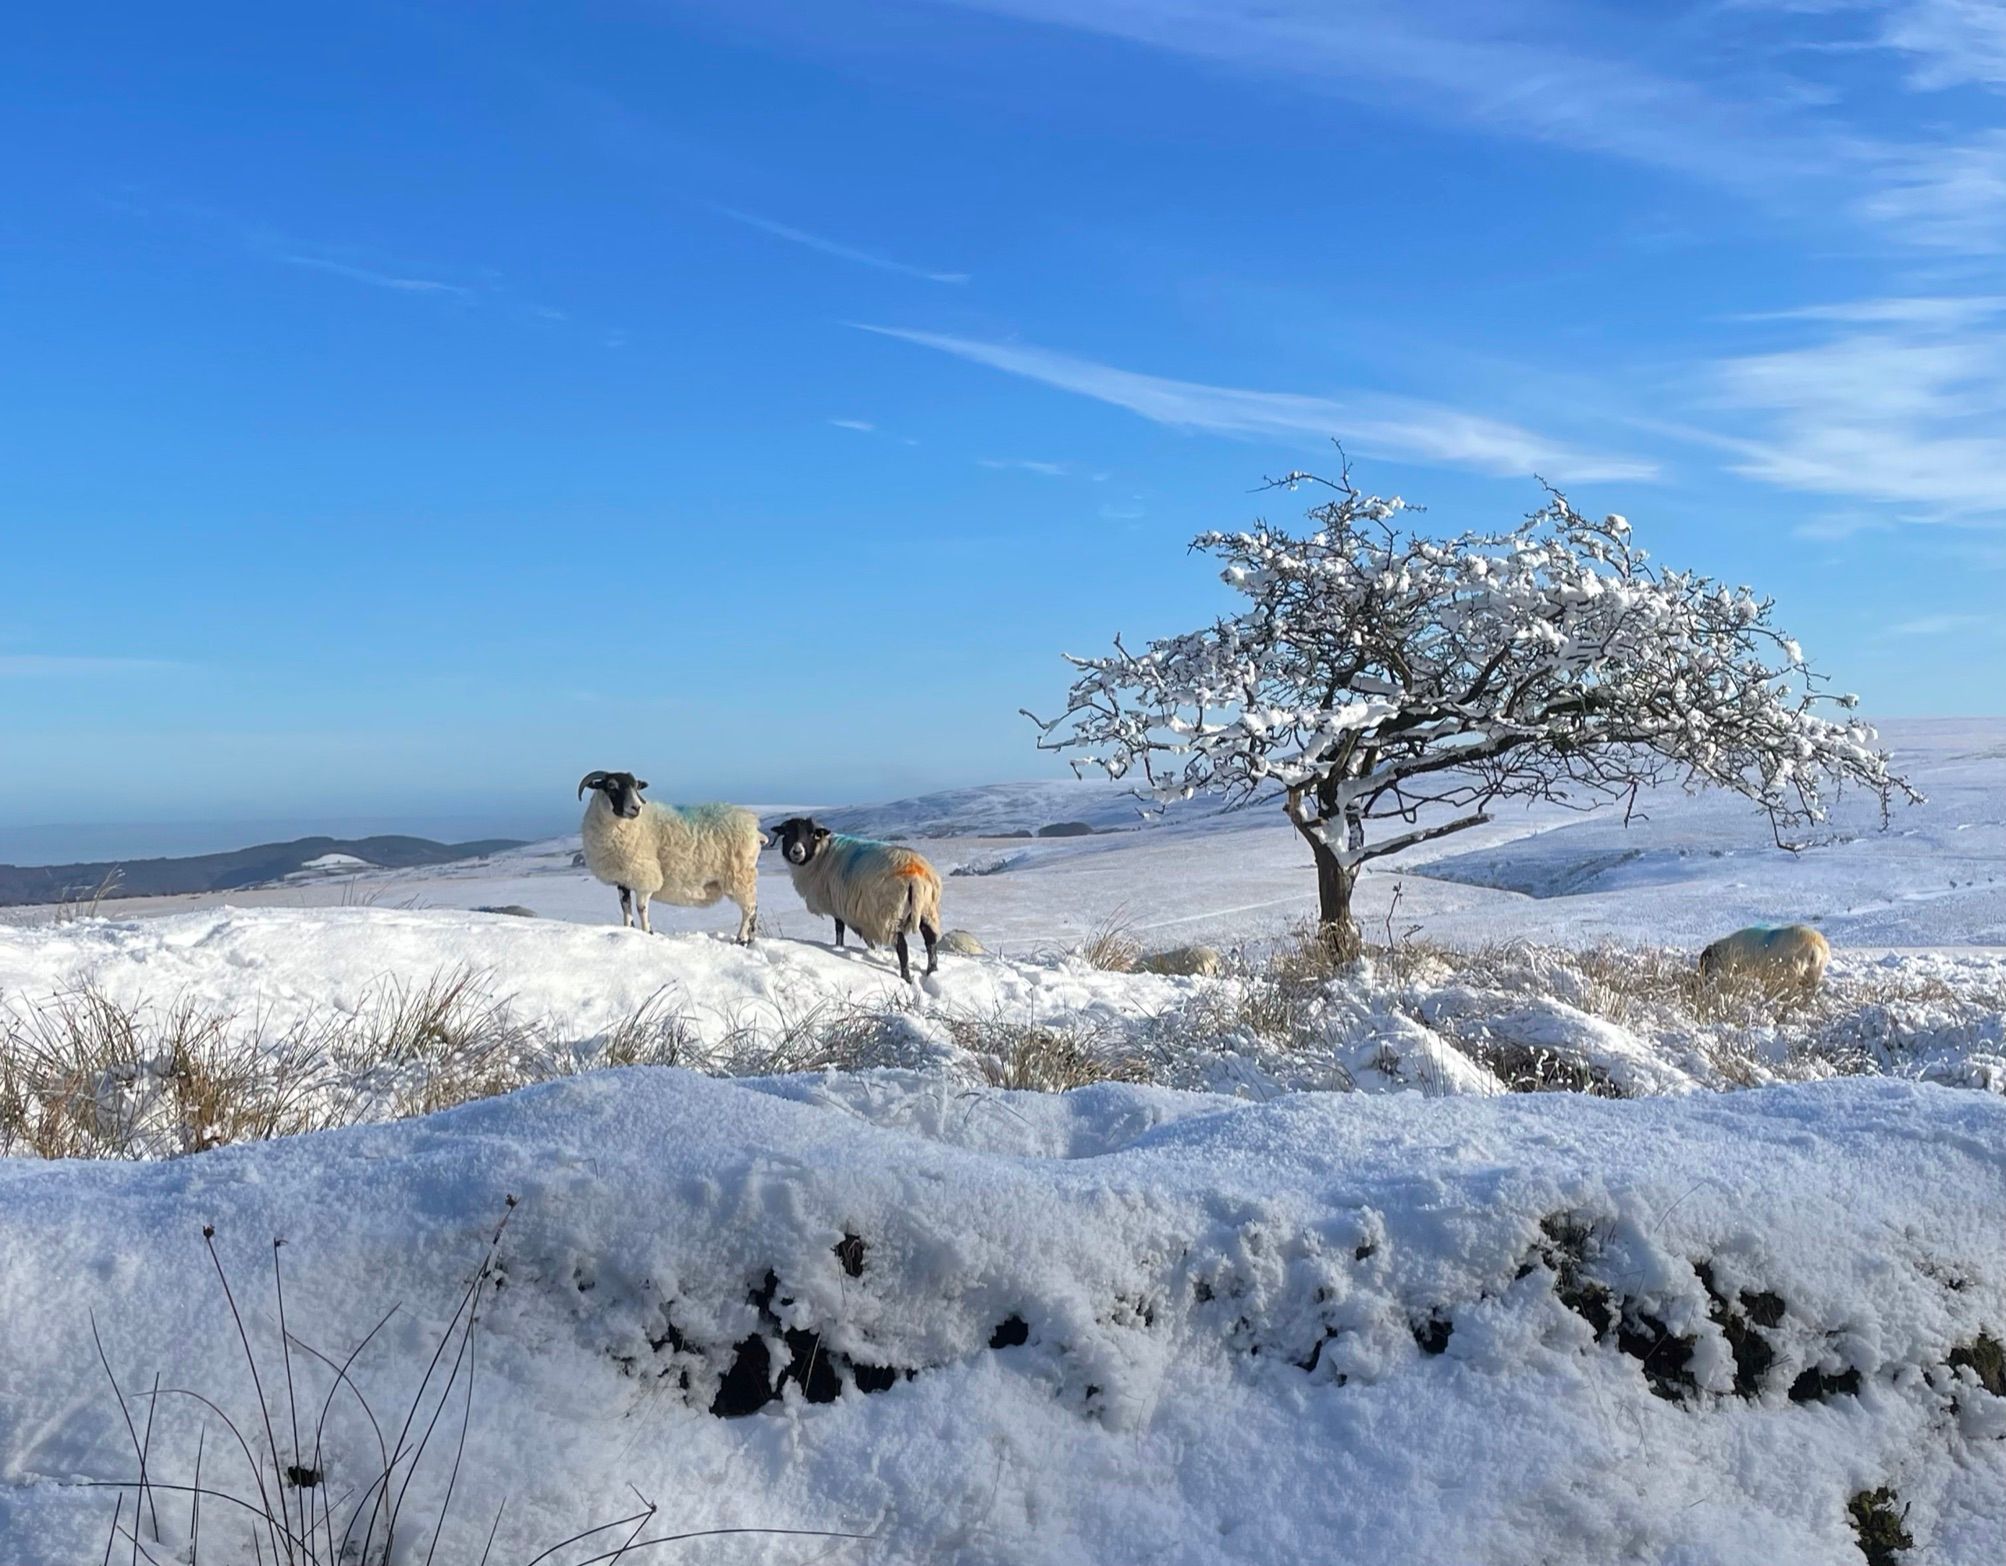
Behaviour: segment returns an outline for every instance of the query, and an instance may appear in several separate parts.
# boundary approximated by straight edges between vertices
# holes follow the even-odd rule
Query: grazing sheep
[[[796,889],[812,914],[834,919],[836,946],[843,946],[846,927],[855,929],[868,945],[895,944],[902,979],[911,980],[906,933],[917,928],[927,948],[927,975],[935,973],[940,935],[941,879],[932,864],[911,849],[830,832],[804,816],[783,821],[774,831]]]
[[[1143,955],[1135,961],[1132,971],[1170,976],[1218,977],[1224,970],[1224,961],[1217,948],[1201,945],[1188,945]]]
[[[961,955],[983,955],[987,949],[973,933],[964,929],[955,929],[944,932],[940,938],[938,949],[946,953]]]
[[[1699,969],[1703,978],[1748,977],[1764,988],[1780,991],[1795,988],[1807,993],[1817,988],[1831,954],[1828,942],[1821,932],[1805,924],[1747,927],[1706,946],[1699,955]]]
[[[592,790],[581,827],[587,868],[599,880],[618,888],[624,928],[633,923],[632,901],[637,898],[640,929],[650,934],[649,900],[705,908],[728,896],[741,911],[737,942],[749,944],[756,930],[757,856],[765,841],[753,812],[731,805],[707,804],[680,809],[640,798],[648,784],[630,773],[594,771],[579,782],[579,797]]]

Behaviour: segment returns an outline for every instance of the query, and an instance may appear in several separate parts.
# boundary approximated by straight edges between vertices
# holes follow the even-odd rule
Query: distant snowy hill
[[[102,887],[124,897],[162,896],[258,886],[308,875],[440,865],[471,859],[520,846],[515,840],[495,839],[449,844],[416,837],[386,835],[350,840],[314,837],[195,856],[32,866],[0,865],[0,905],[35,905],[89,896]]]
[[[920,838],[1064,835],[1067,827],[1086,826],[1097,832],[1138,830],[1154,823],[1199,819],[1221,813],[1218,801],[1194,799],[1144,817],[1143,804],[1121,786],[1102,780],[1047,780],[996,784],[951,790],[871,805],[833,807],[817,812],[817,818],[839,830],[865,836]]]

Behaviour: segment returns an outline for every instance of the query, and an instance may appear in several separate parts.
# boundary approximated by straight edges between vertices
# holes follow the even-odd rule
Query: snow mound
[[[890,953],[768,937],[742,948],[721,934],[652,936],[614,925],[586,926],[490,913],[355,907],[307,909],[212,909],[148,919],[0,927],[0,994],[39,999],[85,983],[128,1007],[191,1000],[218,1014],[257,1019],[269,1034],[323,1011],[359,1016],[381,997],[386,981],[411,987],[443,974],[471,973],[527,1026],[572,1041],[591,1039],[651,1002],[672,1002],[708,1043],[750,1028],[777,1028],[822,1006],[939,1007],[1026,1020],[1139,1018],[1175,1007],[1200,980],[1100,973],[1076,961],[945,958],[922,998],[900,980]]]
[[[280,1467],[307,1461],[344,1508],[379,1460],[354,1398],[333,1400],[317,1453],[285,1418],[269,1242],[282,1235],[288,1331],[337,1358],[401,1304],[350,1372],[372,1407],[398,1413],[504,1207],[517,1199],[479,1325],[476,1392],[439,1559],[474,1561],[505,1498],[495,1559],[522,1559],[575,1531],[661,1503],[653,1534],[736,1524],[873,1534],[872,1542],[720,1540],[706,1559],[1115,1565],[1128,1562],[1831,1562],[1856,1558],[1848,1500],[1889,1486],[1925,1560],[1990,1565],[2006,1547],[2006,1401],[1983,1389],[1972,1346],[2006,1335],[2006,1271],[1996,1231],[2006,1192],[2006,1104],[1986,1096],[1878,1080],[1622,1104],[1575,1096],[1441,1099],[1297,1095],[1262,1105],[1113,1084],[1061,1096],[979,1093],[904,1072],[738,1082],[643,1068],[589,1075],[420,1120],[139,1165],[0,1163],[0,1298],[10,1346],[0,1416],[0,1557],[21,1562],[98,1559],[111,1507],[90,1481],[133,1477],[134,1442],[95,1361],[90,1316],[129,1395],[161,1375],[231,1410],[262,1460],[267,1437],[200,1230],[212,1223],[265,1376]],[[205,1438],[204,1485],[255,1495],[242,1455],[194,1401],[163,1399],[147,1442],[155,1483],[186,1483]],[[424,1560],[449,1459],[428,1460],[400,1524],[399,1559]],[[161,1493],[159,1559],[185,1548],[186,1498]],[[329,1372],[296,1349],[301,1406],[320,1409]],[[204,1559],[225,1548],[221,1502],[204,1508]],[[439,1440],[457,1440],[458,1396]]]

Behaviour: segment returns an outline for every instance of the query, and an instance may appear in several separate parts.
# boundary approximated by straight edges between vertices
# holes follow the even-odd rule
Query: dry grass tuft
[[[1097,924],[1076,950],[1076,955],[1097,970],[1114,973],[1132,973],[1142,953],[1141,943],[1134,938],[1124,909],[1118,908]]]
[[[66,890],[58,900],[52,921],[59,924],[98,918],[102,903],[118,896],[124,881],[123,866],[112,865],[95,886],[77,886]]]
[[[328,1037],[324,1029],[304,1024],[273,1034],[254,1018],[242,1029],[231,1015],[206,1011],[190,996],[162,1008],[123,1005],[87,983],[36,1006],[9,1006],[0,1013],[0,1154],[24,1153],[47,1158],[155,1156],[298,1133],[326,1123],[315,1099],[329,1072]]]
[[[1149,1074],[1140,1058],[1129,1047],[1125,1037],[1077,1023],[1052,1023],[1013,1019],[994,1013],[985,1015],[963,1015],[949,1020],[946,1026],[956,1045],[976,1057],[987,1081],[997,1088],[1044,1092],[1060,1092],[1097,1083],[1143,1081]]]
[[[487,988],[487,974],[464,965],[437,973],[421,983],[389,980],[351,1025],[342,1029],[331,1051],[338,1068],[364,1086],[389,1095],[391,1118],[419,1115],[510,1090],[526,1081],[525,1069],[539,1042],[534,1031],[515,1017],[508,1000]]]
[[[1286,935],[1269,949],[1254,971],[1256,976],[1278,984],[1295,986],[1324,984],[1351,970],[1360,952],[1348,950],[1350,943],[1347,935],[1309,919],[1294,924]]]
[[[698,1066],[707,1058],[701,1039],[689,1017],[673,1005],[674,988],[665,985],[606,1032],[600,1050],[586,1062],[595,1067],[619,1067],[643,1065],[677,1067]]]

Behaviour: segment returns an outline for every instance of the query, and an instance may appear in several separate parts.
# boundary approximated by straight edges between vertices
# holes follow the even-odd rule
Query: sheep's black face
[[[810,818],[798,817],[786,820],[773,829],[784,859],[789,863],[797,866],[808,864],[828,841],[831,835],[828,829],[819,826]]]
[[[610,808],[616,816],[627,819],[638,817],[643,806],[642,791],[650,785],[644,780],[639,780],[630,772],[596,773],[589,776],[581,787],[589,787],[604,793]]]

